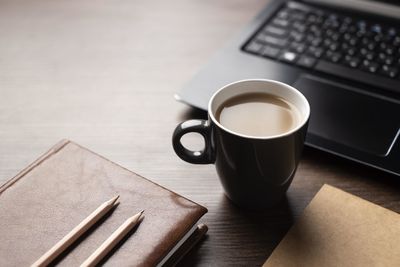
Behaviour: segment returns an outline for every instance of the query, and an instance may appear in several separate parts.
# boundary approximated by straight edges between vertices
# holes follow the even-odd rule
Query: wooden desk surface
[[[185,119],[205,117],[204,113],[189,108],[175,101],[172,94],[184,85],[218,48],[253,17],[267,1],[247,0],[214,1],[182,0],[156,1],[120,1],[100,0],[96,1],[0,0],[0,182],[7,180],[62,138],[69,138],[150,179],[208,207],[209,213],[202,219],[209,225],[209,233],[204,242],[185,258],[181,265],[209,266],[256,265],[262,264],[321,186],[328,183],[400,213],[400,179],[311,149],[306,149],[294,181],[287,194],[287,199],[280,206],[265,212],[250,212],[238,209],[225,198],[213,166],[192,165],[182,161],[174,154],[171,144],[171,135],[176,124]],[[185,140],[191,146],[200,146],[196,138],[190,137]]]

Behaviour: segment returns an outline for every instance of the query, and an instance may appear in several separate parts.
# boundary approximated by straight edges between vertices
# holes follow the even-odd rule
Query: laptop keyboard
[[[377,86],[382,86],[400,93],[400,29],[394,25],[384,25],[352,16],[343,15],[293,2],[290,2],[279,10],[275,14],[244,46],[245,51],[254,54],[298,66],[303,68],[315,70],[345,78],[359,80]]]

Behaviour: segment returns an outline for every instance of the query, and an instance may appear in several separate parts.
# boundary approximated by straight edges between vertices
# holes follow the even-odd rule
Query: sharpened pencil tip
[[[114,205],[117,200],[119,199],[120,195],[118,195],[114,197],[110,200],[109,201],[111,205]]]
[[[144,214],[143,216],[144,210],[143,210],[137,214],[139,215],[138,221],[141,222],[144,218]]]

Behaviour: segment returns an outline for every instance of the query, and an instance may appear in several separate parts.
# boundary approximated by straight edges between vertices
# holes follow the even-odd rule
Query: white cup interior
[[[227,85],[217,91],[210,100],[208,109],[211,119],[221,128],[233,134],[250,138],[258,138],[263,139],[274,138],[287,135],[298,130],[300,128],[306,123],[310,115],[310,107],[306,98],[296,89],[284,83],[272,80],[255,79],[253,80],[242,80]],[[216,113],[218,109],[226,100],[239,95],[246,94],[248,93],[266,93],[280,97],[293,104],[298,110],[301,116],[301,121],[297,127],[285,133],[275,136],[258,137],[248,136],[231,131],[220,124],[216,119]]]

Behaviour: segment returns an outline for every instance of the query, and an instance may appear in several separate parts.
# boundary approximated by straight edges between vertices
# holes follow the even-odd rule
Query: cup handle
[[[214,151],[211,139],[211,127],[208,121],[195,119],[196,120],[189,120],[181,123],[176,127],[172,137],[172,142],[175,152],[181,159],[190,163],[199,164],[211,164],[215,162],[215,158]],[[198,133],[202,135],[204,139],[205,145],[204,149],[200,151],[193,151],[186,148],[182,145],[181,140],[182,136],[191,132]]]

